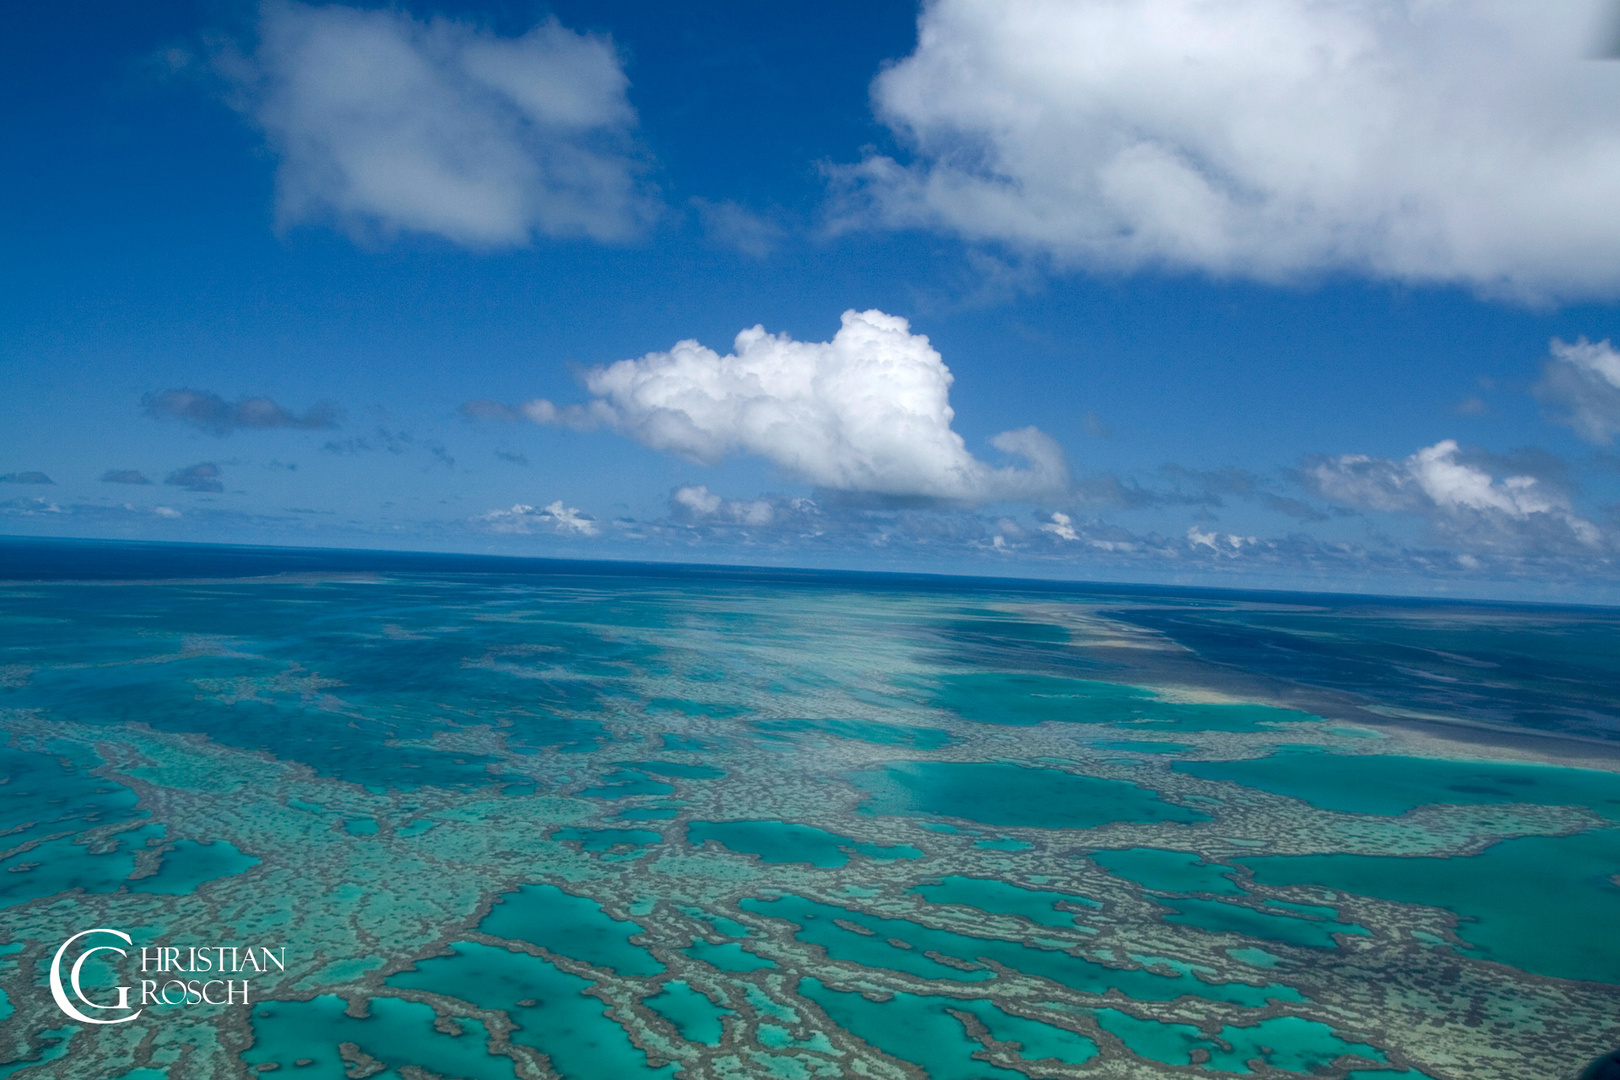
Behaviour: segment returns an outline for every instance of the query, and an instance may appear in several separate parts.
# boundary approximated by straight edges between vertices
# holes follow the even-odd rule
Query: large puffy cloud
[[[1457,282],[1532,298],[1620,292],[1620,65],[1589,60],[1600,0],[937,0],[924,6],[916,52],[876,78],[873,101],[879,114],[916,153],[911,165],[876,155],[840,174],[889,224],[936,226],[1054,256],[1061,264],[1120,269],[1154,265],[1272,281],[1336,269],[1413,282]]]
[[[1559,410],[1556,418],[1572,427],[1580,437],[1593,444],[1608,445],[1620,431],[1620,355],[1607,340],[1594,344],[1583,339],[1571,344],[1554,338],[1550,347],[1550,357],[1545,366],[1542,379],[1535,388],[1538,395]]]
[[[953,377],[926,337],[911,333],[907,320],[876,311],[843,313],[841,328],[831,342],[802,342],[755,327],[737,335],[733,353],[722,355],[690,339],[669,350],[589,370],[584,379],[594,398],[586,405],[559,407],[541,398],[522,407],[535,422],[582,427],[605,424],[657,450],[675,453],[700,463],[715,463],[734,452],[759,456],[824,489],[881,496],[975,502],[1032,498],[1064,491],[1069,483],[1064,452],[1051,438],[1032,427],[1001,433],[991,441],[996,450],[1025,459],[1027,467],[994,467],[976,458],[954,430],[949,395]]]
[[[1469,460],[1454,440],[1444,440],[1398,461],[1362,455],[1343,455],[1311,461],[1302,471],[1303,480],[1318,494],[1337,503],[1367,510],[1423,515],[1446,534],[1471,545],[1523,549],[1601,549],[1608,542],[1598,527],[1575,512],[1568,494],[1548,477],[1520,473],[1497,478],[1481,462]]]
[[[626,97],[627,80],[611,41],[570,31],[552,19],[513,39],[444,17],[420,22],[401,12],[271,1],[263,7],[258,50],[250,57],[222,57],[220,66],[240,86],[239,106],[265,133],[280,158],[277,174],[278,217],[285,222],[327,218],[359,232],[411,230],[478,247],[523,245],[535,234],[615,240],[636,234],[655,210],[637,181],[640,167],[628,135],[636,119]]]

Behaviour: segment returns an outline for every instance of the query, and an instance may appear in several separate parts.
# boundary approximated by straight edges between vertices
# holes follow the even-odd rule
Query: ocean
[[[348,551],[0,539],[0,1077],[351,1077],[1028,1080],[1047,1077],[1302,1076],[1383,1080],[1568,1078],[1620,1044],[1620,610],[1587,607]]]

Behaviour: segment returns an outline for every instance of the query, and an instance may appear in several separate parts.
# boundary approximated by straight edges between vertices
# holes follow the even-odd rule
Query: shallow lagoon
[[[401,1080],[400,1066],[413,1066],[468,1080],[516,1080],[515,1063],[510,1059],[488,1053],[488,1032],[477,1019],[459,1019],[460,1035],[450,1036],[435,1029],[436,1012],[429,1006],[384,996],[370,1001],[365,1018],[349,1016],[349,1003],[338,996],[322,995],[307,1001],[268,1003],[253,1011],[255,1045],[244,1056],[244,1061],[255,1068],[272,1065],[315,1080],[348,1080],[350,1068],[338,1051],[339,1044],[350,1043],[383,1067],[372,1075],[388,1080]]]
[[[602,1002],[585,994],[591,981],[564,971],[544,958],[472,942],[460,942],[452,946],[449,954],[423,960],[414,971],[393,976],[388,983],[397,988],[429,990],[479,1008],[501,1010],[516,1024],[510,1041],[542,1051],[564,1076],[672,1077],[673,1069],[652,1067],[621,1026],[608,1017]]]
[[[1586,1061],[1614,1042],[1620,958],[1592,928],[1620,920],[1614,761],[1578,751],[1602,741],[1604,703],[1619,700],[1620,619],[1422,604],[1347,621],[1338,600],[629,568],[515,569],[509,564],[334,554],[360,562],[294,579],[208,580],[206,551],[178,582],[47,581],[0,587],[0,718],[7,732],[0,860],[0,1075],[205,1077],[276,1063],[290,1075],[440,1075],[682,1078],[929,1076],[1265,1075],[1364,1080],[1515,1080]],[[39,978],[52,947],[82,925],[123,926],[140,942],[229,940],[285,943],[289,970],[257,980],[253,1010],[171,1008],[87,1036],[62,1022]],[[1493,680],[1409,691],[1428,717],[1418,733],[1311,687],[1344,693],[1367,627],[1399,625],[1401,663]],[[1480,723],[1582,732],[1574,769],[1479,740]],[[1446,742],[1432,717],[1451,707],[1473,741]],[[1276,681],[1268,650],[1317,650]],[[288,555],[226,554],[271,576]],[[1375,680],[1378,709],[1406,692],[1392,675]],[[1515,638],[1467,626],[1485,619],[1515,623]],[[1477,646],[1486,670],[1450,660]],[[1557,661],[1561,683],[1530,668]]]
[[[479,925],[480,931],[498,938],[541,946],[550,951],[629,976],[657,975],[664,970],[661,963],[630,939],[644,932],[642,926],[613,918],[596,902],[548,885],[525,885],[516,892],[503,897]]]
[[[858,994],[834,991],[812,978],[799,983],[799,991],[826,1010],[830,1018],[901,1060],[920,1066],[931,1080],[1003,1080],[1060,1075],[1041,1068],[1040,1062],[1084,1063],[1096,1056],[1098,1048],[1092,1040],[1071,1030],[1009,1014],[982,1000],[923,996],[897,993],[878,1003]],[[960,1020],[950,1014],[953,1010],[973,1017],[998,1041],[1015,1044],[1022,1068],[1017,1071],[973,1060],[974,1053],[983,1054],[983,1044],[968,1037]]]
[[[823,868],[842,867],[849,862],[852,854],[877,859],[922,858],[922,851],[908,845],[867,844],[811,826],[774,821],[694,822],[687,827],[687,841],[699,845],[711,840],[733,851],[757,856],[765,863],[804,863]]]
[[[1297,798],[1328,810],[1352,814],[1399,815],[1426,804],[1458,804],[1463,805],[1527,803],[1584,807],[1610,819],[1620,819],[1620,773],[1509,761],[1450,760],[1392,755],[1352,755],[1323,753],[1313,747],[1283,746],[1267,757],[1235,761],[1183,761],[1174,763],[1175,770],[1210,779],[1224,780]]]
[[[1088,897],[1042,889],[1016,886],[999,880],[958,876],[950,876],[939,881],[920,884],[909,891],[933,903],[959,905],[976,911],[1013,915],[1046,925],[1068,928],[1076,925],[1079,914],[1065,908],[1099,908],[1101,902]]]
[[[1175,893],[1207,893],[1221,895],[1240,895],[1244,892],[1231,877],[1232,867],[1206,861],[1197,854],[1153,848],[1131,848],[1122,850],[1106,850],[1090,853],[1090,859],[1112,873],[1140,883],[1150,889]]]
[[[1239,861],[1253,870],[1256,882],[1265,885],[1312,885],[1396,901],[1444,908],[1460,918],[1455,933],[1481,956],[1537,974],[1620,985],[1620,936],[1611,929],[1620,925],[1620,830],[1604,830],[1563,837],[1530,837],[1502,840],[1477,856],[1433,858],[1332,855],[1246,858]]]
[[[795,923],[795,937],[826,950],[829,955],[865,967],[887,968],[933,979],[976,981],[994,977],[987,961],[1060,986],[1102,996],[1113,990],[1140,1001],[1165,1001],[1191,995],[1258,1008],[1272,1001],[1297,1000],[1298,994],[1290,988],[1272,985],[1210,984],[1183,973],[1111,967],[1103,962],[1046,947],[974,936],[928,927],[909,920],[871,916],[850,909],[789,895],[770,900],[744,899],[742,909]]]

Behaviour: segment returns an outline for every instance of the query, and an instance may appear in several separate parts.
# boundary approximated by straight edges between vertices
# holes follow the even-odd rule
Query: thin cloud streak
[[[233,403],[212,392],[176,388],[148,394],[142,398],[144,414],[153,419],[179,421],[210,434],[223,437],[237,431],[279,429],[316,430],[337,428],[340,413],[336,406],[329,403],[318,403],[300,414],[289,410],[267,397],[243,397]]]

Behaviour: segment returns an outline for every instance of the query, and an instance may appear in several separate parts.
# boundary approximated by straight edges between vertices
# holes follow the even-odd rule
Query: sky
[[[0,534],[355,547],[1620,602],[1620,14],[1596,0],[934,0],[928,4],[799,2],[326,5],[209,1],[147,5],[67,1],[16,8],[1,46]]]

